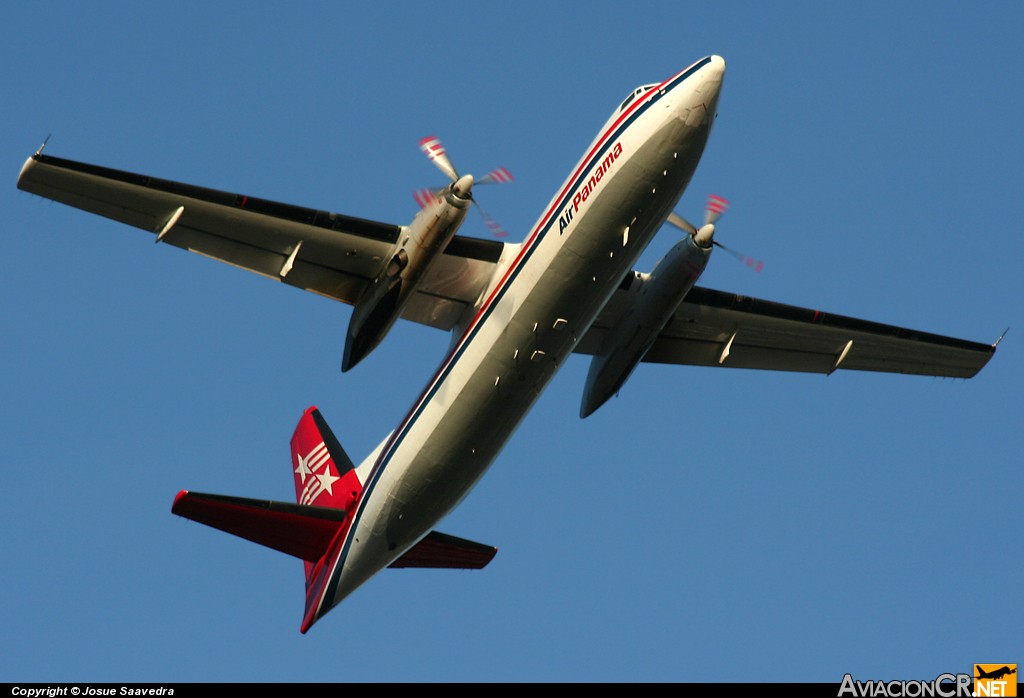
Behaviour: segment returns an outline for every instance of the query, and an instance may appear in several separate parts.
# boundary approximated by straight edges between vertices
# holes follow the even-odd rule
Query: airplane
[[[981,679],[990,679],[997,680],[1009,675],[1016,673],[1016,668],[1005,665],[998,669],[988,672],[981,669],[979,665],[975,665],[978,673],[974,678]]]
[[[842,369],[970,378],[987,364],[999,343],[983,344],[704,288],[696,285],[716,245],[715,224],[727,202],[712,197],[702,226],[695,226],[673,212],[701,159],[715,120],[726,61],[710,54],[660,82],[641,85],[620,101],[522,241],[517,243],[457,235],[474,200],[474,184],[509,179],[506,170],[478,179],[456,170],[438,138],[425,138],[419,146],[452,183],[417,199],[422,208],[408,225],[390,224],[199,187],[50,156],[40,150],[28,158],[19,175],[18,188],[151,232],[158,243],[179,247],[351,305],[341,369],[349,371],[375,348],[400,318],[450,332],[451,342],[437,369],[395,429],[356,466],[315,407],[303,413],[290,444],[297,502],[258,500],[182,490],[175,496],[172,512],[303,559],[307,578],[301,633],[386,567],[482,568],[495,556],[496,548],[434,531],[479,481],[558,369],[572,353],[592,356],[579,414],[586,418],[617,392],[639,364],[647,362],[829,374]],[[686,232],[650,273],[633,270],[639,257],[666,222]]]

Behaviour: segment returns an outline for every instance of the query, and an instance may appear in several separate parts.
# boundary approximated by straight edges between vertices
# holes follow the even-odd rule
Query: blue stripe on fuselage
[[[340,574],[367,502],[382,474],[403,440],[458,361],[536,249],[540,240],[544,238],[558,220],[558,213],[563,211],[596,163],[600,162],[614,141],[634,122],[663,96],[712,60],[706,57],[652,90],[653,96],[638,99],[627,117],[614,123],[599,141],[589,159],[578,168],[577,175],[560,199],[549,207],[547,216],[531,234],[518,259],[514,262],[503,283],[495,289],[462,338],[442,364],[424,392],[382,450],[365,486],[353,521],[346,534],[340,554],[333,567],[330,580],[320,601],[322,607],[323,599],[333,598],[340,580]],[[317,618],[327,612],[318,610]]]

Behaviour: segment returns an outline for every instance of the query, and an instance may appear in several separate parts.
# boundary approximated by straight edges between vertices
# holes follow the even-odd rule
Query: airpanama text
[[[907,680],[901,681],[855,681],[848,672],[844,677],[837,697],[850,696],[857,698],[932,698],[936,696],[943,698],[958,696],[967,697],[971,696],[972,677],[968,674],[955,674],[945,673],[938,676],[934,681]]]
[[[573,196],[571,205],[567,206],[560,216],[559,221],[559,233],[562,234],[571,221],[583,202],[587,201],[597,188],[604,177],[609,171],[622,152],[622,145],[617,141],[595,170],[591,173],[584,186],[576,191]]]

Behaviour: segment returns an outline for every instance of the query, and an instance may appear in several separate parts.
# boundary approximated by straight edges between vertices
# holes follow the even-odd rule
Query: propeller
[[[726,199],[716,195],[709,195],[705,211],[704,224],[699,229],[677,214],[673,212],[668,215],[667,222],[690,234],[698,245],[705,247],[712,245],[718,247],[739,260],[754,271],[758,273],[762,271],[764,265],[763,261],[743,254],[713,239],[715,231],[715,223],[722,214],[727,210],[729,203]]]
[[[420,148],[435,165],[453,181],[457,180],[459,176],[457,172],[447,156],[446,150],[440,140],[435,136],[429,136],[422,139],[419,144]]]
[[[447,152],[440,139],[435,136],[429,136],[422,139],[419,143],[419,147],[427,156],[452,182],[460,181],[460,176],[448,157]],[[506,168],[500,167],[475,180],[470,179],[471,184],[494,184],[511,182],[514,178]],[[467,193],[470,199],[480,213],[488,228],[495,237],[502,238],[508,235],[499,223],[486,212],[472,194],[471,188]],[[412,193],[419,207],[424,208],[438,198],[440,191],[429,189],[421,189]]]

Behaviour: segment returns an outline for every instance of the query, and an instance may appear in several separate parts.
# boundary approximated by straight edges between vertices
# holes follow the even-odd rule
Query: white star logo
[[[332,490],[333,483],[340,479],[340,477],[332,475],[329,468],[326,468],[324,473],[315,475],[320,482],[321,492],[326,491],[329,495],[333,495],[333,488]]]
[[[295,470],[295,472],[303,481],[311,472],[308,466],[308,459],[297,454],[298,467]]]
[[[300,454],[296,452],[296,457],[298,465],[294,472],[298,475],[302,481],[305,481],[309,475],[313,474],[317,468],[327,462],[329,455],[325,444],[322,442],[315,447],[304,457]]]
[[[330,454],[325,444],[321,442],[304,456],[297,451],[293,453],[298,466],[293,470],[303,484],[302,492],[299,496],[299,503],[308,505],[318,498],[323,492],[327,492],[329,496],[333,496],[333,484],[341,479],[332,465]]]

